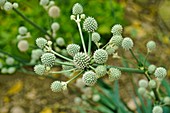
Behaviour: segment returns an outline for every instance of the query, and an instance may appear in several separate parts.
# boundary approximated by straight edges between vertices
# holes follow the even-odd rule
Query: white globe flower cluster
[[[9,11],[13,9],[14,7],[14,9],[18,8],[19,4],[18,6],[18,3],[14,2],[15,3],[12,3],[6,0],[0,0],[0,8],[6,11]]]

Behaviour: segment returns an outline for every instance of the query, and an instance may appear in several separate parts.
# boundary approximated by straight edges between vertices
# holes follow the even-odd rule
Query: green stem
[[[50,51],[57,56],[62,58],[68,61],[73,62],[73,60],[66,57],[52,50]]]
[[[25,20],[34,27],[43,33],[47,35],[52,39],[54,38],[42,28],[30,20],[24,15],[19,11],[17,9],[13,8],[14,11]]]
[[[135,59],[139,66],[141,66],[141,63],[140,62],[134,54],[132,50],[133,49],[129,49],[130,52]]]
[[[84,39],[83,37],[81,28],[80,23],[79,21],[76,22],[78,27],[81,40],[83,48],[85,53],[87,53],[85,44]],[[79,15],[77,15],[77,20],[80,20],[79,19]]]
[[[73,64],[68,62],[64,62],[56,60],[55,62],[62,65],[73,66],[75,65]]]
[[[85,70],[82,71],[75,76],[69,80],[68,79],[67,84],[71,82],[73,80],[80,76],[84,71]]]
[[[92,54],[91,53],[91,44],[92,40],[91,37],[91,33],[89,31],[89,37],[88,50],[88,55]]]
[[[113,68],[111,67],[116,68],[117,68],[121,70],[123,72],[136,73],[141,74],[145,74],[145,71],[133,68],[120,67],[114,66],[109,66],[108,64],[107,68]]]
[[[95,68],[91,66],[89,66],[91,69],[95,71]]]
[[[108,44],[109,46],[109,42],[103,46],[102,49],[104,49]]]
[[[144,63],[144,67],[147,60],[149,53],[148,51],[145,57],[145,58],[143,65]]]
[[[59,74],[68,72],[73,71],[77,68],[72,68],[74,69],[60,71],[52,72],[49,73],[53,74]]]

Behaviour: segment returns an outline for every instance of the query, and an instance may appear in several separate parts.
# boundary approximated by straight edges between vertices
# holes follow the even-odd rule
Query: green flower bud
[[[116,35],[112,36],[112,37],[109,42],[109,43],[114,45],[119,46],[122,44],[123,39],[121,35]]]
[[[115,48],[110,45],[109,44],[106,48],[106,50],[108,54],[109,55],[114,54],[115,50]]]
[[[170,105],[170,97],[166,96],[168,97],[164,97],[163,102],[165,103],[163,104]]]
[[[160,78],[160,79],[165,77],[167,74],[167,73],[166,69],[162,67],[158,67],[158,69],[157,67],[154,73],[155,77]]]
[[[6,1],[7,0],[0,0],[0,7],[4,5]]]
[[[48,11],[49,16],[53,18],[56,18],[60,16],[60,8],[57,6],[51,6]]]
[[[149,82],[149,86],[152,90],[152,88],[156,88],[157,85],[155,80],[150,80]]]
[[[144,95],[146,91],[146,88],[142,87],[140,87],[138,88],[138,92],[140,95]]]
[[[92,98],[92,99],[94,102],[98,102],[100,99],[100,95],[98,94],[94,94]]]
[[[16,8],[14,9],[18,8],[19,4],[18,6],[18,3],[13,3],[12,6],[13,4],[13,8]]]
[[[41,57],[41,62],[46,66],[52,67],[55,63],[56,58],[54,54],[50,53],[44,53]]]
[[[153,41],[149,41],[146,45],[148,52],[151,52],[155,50],[156,48],[156,43]]]
[[[14,58],[10,57],[7,57],[5,61],[7,65],[13,65],[15,61]]]
[[[106,63],[106,62],[108,59],[108,55],[106,51],[107,50],[99,49],[95,51],[93,57],[95,62],[99,64],[101,64]]]
[[[43,6],[44,6],[48,5],[49,1],[50,0],[40,0],[39,4]]]
[[[82,14],[83,12],[83,8],[81,4],[77,3],[75,4],[74,5],[72,9],[72,13],[75,15]]]
[[[89,66],[90,62],[90,58],[86,53],[78,52],[78,54],[77,52],[73,58],[74,63],[77,68],[82,69],[83,69]]]
[[[123,39],[122,44],[123,49],[127,50],[132,49],[133,45],[133,42],[131,38],[127,37]]]
[[[19,44],[17,45],[19,50],[22,52],[24,52],[28,50],[29,48],[29,44],[27,40],[21,40],[17,43]]]
[[[93,86],[97,81],[96,74],[92,71],[88,71],[84,73],[82,79],[85,84],[89,86]]]
[[[44,53],[41,49],[34,49],[33,51],[32,49],[31,57],[32,59],[37,60],[41,57],[40,56]]]
[[[152,113],[163,113],[163,110],[161,106],[154,106],[153,110],[152,108]]]
[[[76,44],[69,44],[66,49],[69,55],[73,56],[80,51],[80,46]]]
[[[18,31],[20,35],[25,35],[28,31],[26,27],[24,26],[20,26],[22,27],[19,27]]]
[[[156,69],[156,66],[154,65],[149,65],[148,70],[149,73],[152,74],[153,74]]]
[[[106,66],[102,65],[99,65],[95,70],[96,74],[98,78],[103,77],[105,74],[106,76],[107,71]]]
[[[8,69],[4,67],[1,69],[1,73],[4,74],[8,73]]]
[[[143,79],[142,78],[139,82],[139,86],[142,87],[147,88],[148,86],[148,81]]]
[[[44,65],[38,64],[39,65],[35,65],[34,68],[34,72],[39,75],[44,75],[46,69]]]
[[[59,23],[58,22],[54,22],[53,24],[52,22],[51,29],[54,31],[58,31],[60,27]]]
[[[113,35],[121,35],[123,30],[123,27],[119,24],[117,24],[113,26],[111,30],[111,33],[113,33]]]
[[[101,38],[99,33],[95,32],[93,32],[92,35],[92,41],[96,43],[101,39],[99,38]]]
[[[111,81],[118,80],[121,76],[121,71],[119,69],[115,68],[110,68],[108,73],[109,77],[110,82]]]
[[[9,67],[7,71],[7,73],[12,74],[16,71],[16,68],[14,67]]]
[[[8,2],[5,2],[4,6],[3,7],[5,11],[7,11],[12,10],[13,6],[12,3]]]
[[[66,45],[65,44],[65,42],[63,38],[62,37],[58,37],[56,40],[57,45],[62,46]]]
[[[94,32],[98,27],[97,21],[93,18],[91,17],[87,17],[84,22],[83,25],[83,29],[88,32]]]
[[[39,48],[43,49],[47,43],[47,40],[41,37],[36,39],[36,43]]]

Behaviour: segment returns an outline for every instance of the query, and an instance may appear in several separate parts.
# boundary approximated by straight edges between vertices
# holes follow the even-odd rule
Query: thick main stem
[[[91,44],[92,40],[91,37],[91,33],[89,33],[89,37],[88,50],[88,55],[92,54],[91,53]]]
[[[17,9],[13,8],[14,11],[25,20],[34,27],[43,33],[47,35],[52,39],[54,38],[42,28],[30,20],[24,15],[19,11]]]

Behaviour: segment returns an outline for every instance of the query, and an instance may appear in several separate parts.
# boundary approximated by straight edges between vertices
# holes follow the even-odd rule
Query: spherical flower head
[[[24,26],[20,26],[22,27],[19,27],[18,31],[20,35],[25,35],[27,32],[28,31],[26,27]]]
[[[90,58],[86,53],[78,52],[78,54],[77,52],[73,58],[74,63],[77,68],[79,69],[83,69],[89,66],[90,62]]]
[[[73,5],[72,12],[74,15],[82,14],[83,12],[83,8],[81,4],[77,3]]]
[[[0,7],[4,5],[6,1],[7,0],[0,0]]]
[[[169,105],[170,105],[170,97],[166,96],[166,98],[165,96],[163,100],[164,104]]]
[[[156,88],[157,85],[155,80],[150,80],[149,82],[149,86],[151,89]]]
[[[43,6],[44,6],[48,5],[49,1],[50,0],[40,0],[39,4]]]
[[[146,88],[142,87],[140,87],[138,88],[138,92],[140,95],[144,95],[146,91]]]
[[[83,23],[83,29],[88,32],[95,32],[93,31],[97,30],[98,26],[97,22],[94,18],[90,17],[87,17]]]
[[[76,44],[69,44],[66,49],[69,55],[73,56],[80,51],[80,46]]]
[[[139,86],[142,87],[147,88],[148,86],[148,81],[144,79],[141,79],[139,82]]]
[[[8,69],[4,67],[4,68],[1,69],[1,73],[4,74],[8,73]]]
[[[115,52],[115,48],[110,45],[109,44],[106,48],[106,50],[108,54],[109,55],[113,54]]]
[[[55,63],[56,58],[54,54],[50,53],[44,53],[41,57],[41,62],[46,66],[52,67]]]
[[[16,8],[14,9],[18,8],[19,4],[18,6],[18,3],[13,3],[12,6],[13,4],[13,8]]]
[[[81,19],[85,19],[86,15],[85,14],[81,14],[80,17]]]
[[[8,74],[13,74],[16,70],[16,68],[14,67],[9,67],[7,71]]]
[[[155,77],[162,79],[167,75],[167,70],[166,69],[162,67],[158,67],[158,69],[157,67],[154,73]]]
[[[133,45],[133,40],[131,38],[127,37],[123,39],[122,44],[123,49],[127,50],[132,49],[132,48],[134,44]]]
[[[82,79],[84,83],[88,86],[93,86],[97,81],[96,74],[92,71],[88,71],[84,73]]]
[[[20,40],[18,43],[18,49],[22,52],[24,52],[28,50],[29,49],[29,45],[28,41],[24,40]]]
[[[35,65],[34,68],[34,72],[39,75],[44,75],[46,69],[44,65],[38,64],[39,65]]]
[[[78,105],[80,105],[82,101],[83,100],[79,97],[75,97],[74,99],[74,103]]]
[[[152,113],[163,113],[163,110],[161,106],[154,106],[153,110],[152,108]]]
[[[57,6],[51,6],[48,11],[49,16],[53,18],[56,18],[60,16],[60,8]]]
[[[153,41],[149,41],[146,45],[148,52],[151,52],[155,50],[156,48],[156,43]]]
[[[96,43],[101,39],[99,38],[101,38],[99,33],[95,32],[93,32],[92,35],[92,41]]]
[[[110,68],[108,73],[109,77],[110,82],[111,81],[118,80],[121,76],[121,71],[119,69],[115,68]]]
[[[59,36],[56,40],[56,44],[60,46],[64,46],[65,44],[64,38],[60,37]]]
[[[83,78],[78,78],[76,81],[76,85],[75,83],[76,87],[77,87],[81,89],[84,89],[82,88],[86,85],[85,84],[82,79]]]
[[[61,82],[59,81],[54,81],[51,85],[51,90],[54,92],[58,92],[62,91],[63,87]]]
[[[3,7],[5,11],[7,11],[12,10],[13,6],[12,3],[8,2],[5,2],[4,6]]]
[[[107,71],[106,66],[102,65],[101,65],[97,66],[97,68],[95,70],[95,72],[97,76],[97,78],[104,77],[102,76],[106,75]]]
[[[51,28],[54,32],[55,31],[59,30],[60,26],[58,22],[55,22],[51,24]]]
[[[152,64],[148,66],[148,72],[151,74],[153,74],[156,68],[156,66]]]
[[[111,30],[111,33],[113,33],[113,35],[121,35],[123,30],[123,29],[122,25],[118,24],[117,24],[113,26]]]
[[[96,95],[93,95],[92,99],[94,102],[98,102],[100,99],[100,95],[98,94],[94,94]]]
[[[40,56],[44,53],[41,49],[34,49],[33,51],[32,49],[31,57],[32,59],[37,60],[41,57]]]
[[[106,62],[108,59],[108,55],[106,51],[107,50],[99,49],[95,51],[93,57],[95,62],[99,64],[101,64],[106,63]]]
[[[47,40],[41,37],[36,39],[36,44],[39,48],[43,49],[47,43]]]
[[[13,65],[15,61],[14,58],[10,57],[7,57],[5,61],[7,65]]]
[[[109,42],[109,43],[117,46],[121,46],[123,39],[121,35],[116,35],[112,36],[112,37]]]

